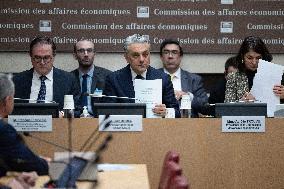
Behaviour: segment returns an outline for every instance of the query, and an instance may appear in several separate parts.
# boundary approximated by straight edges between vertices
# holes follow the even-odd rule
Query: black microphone
[[[63,149],[67,151],[70,151],[70,149],[60,145],[46,140],[38,137],[34,135],[32,135],[28,132],[23,132],[23,135],[27,137],[33,138],[41,142],[43,142],[56,147]]]
[[[83,151],[85,148],[87,149],[89,149],[93,143],[94,144],[97,141],[100,135],[100,131],[99,134],[93,139],[91,139],[95,136],[93,135],[96,135],[99,130],[99,127],[104,124],[103,130],[104,130],[110,126],[111,120],[108,121],[108,119],[110,116],[110,114],[106,114],[103,121],[99,124],[97,128],[95,129],[84,143],[80,148],[79,152],[80,151]],[[88,143],[92,140],[94,141],[89,144],[89,146]],[[86,148],[86,147],[88,144],[88,147]]]

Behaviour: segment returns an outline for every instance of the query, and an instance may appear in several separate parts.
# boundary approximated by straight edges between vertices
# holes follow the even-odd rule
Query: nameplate
[[[99,126],[99,131],[142,131],[142,115],[110,115],[110,117],[106,120],[104,120],[105,116],[103,115],[99,115],[99,122],[100,128]],[[111,121],[110,125],[106,128],[105,129],[105,124],[102,123],[103,121],[107,122],[108,120],[112,120]]]
[[[222,116],[222,132],[265,132],[265,116]]]
[[[13,126],[16,130],[21,132],[28,131],[52,131],[52,116],[50,115],[9,115],[8,118],[8,123]]]

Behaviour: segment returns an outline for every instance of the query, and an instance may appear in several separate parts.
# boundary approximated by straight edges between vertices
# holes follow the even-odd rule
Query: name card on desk
[[[222,132],[265,132],[265,116],[222,116]]]
[[[102,122],[106,120],[104,120],[105,116],[103,115],[99,115],[99,122],[100,128],[99,126],[99,131],[142,131],[142,115],[109,115],[111,116],[107,119],[112,121],[109,126],[110,127],[105,128],[105,124],[102,124]]]
[[[8,123],[13,126],[18,131],[52,131],[52,116],[50,115],[9,115],[8,118]]]

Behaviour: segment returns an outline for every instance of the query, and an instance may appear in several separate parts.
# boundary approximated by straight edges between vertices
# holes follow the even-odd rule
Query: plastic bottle
[[[88,112],[88,110],[86,106],[84,106],[83,109],[83,111],[81,115],[80,114],[80,118],[91,118],[92,117]]]
[[[191,100],[190,95],[182,95],[181,104],[180,111],[181,109],[181,117],[184,118],[190,118],[191,116]]]

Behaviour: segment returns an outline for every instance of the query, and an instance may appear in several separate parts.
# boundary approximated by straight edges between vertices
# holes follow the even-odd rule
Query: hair
[[[11,96],[13,95],[15,91],[14,84],[11,78],[12,78],[12,75],[10,74],[6,74],[0,73],[0,102],[2,102],[7,96]]]
[[[172,39],[166,39],[161,43],[160,48],[160,53],[159,51],[161,57],[162,55],[162,51],[166,45],[170,44],[174,44],[178,46],[180,51],[180,56],[183,56],[183,50],[178,40]]]
[[[76,54],[77,53],[77,49],[76,45],[80,42],[83,41],[87,41],[92,43],[95,48],[95,45],[93,41],[86,39],[80,39],[79,41],[74,44],[73,48],[73,52]]]
[[[253,51],[259,54],[261,54],[263,60],[270,61],[268,62],[272,61],[273,57],[272,56],[269,52],[265,44],[261,39],[262,38],[251,36],[247,36],[242,43],[236,58],[238,65],[238,69],[243,72],[245,70],[245,66],[242,62],[245,54],[250,51]]]
[[[54,57],[56,54],[56,46],[52,39],[48,37],[39,36],[39,37],[34,38],[30,44],[30,48],[29,52],[31,57],[32,55],[32,51],[35,45],[40,44],[44,44],[51,45],[52,47],[52,52]]]
[[[129,45],[133,44],[134,43],[146,43],[150,44],[149,37],[150,36],[146,35],[134,34],[135,35],[128,36],[125,40],[123,47],[125,52],[128,50]]]
[[[231,57],[226,60],[225,65],[225,71],[227,71],[230,66],[235,67],[233,68],[237,68],[237,60],[235,56],[233,57]]]

